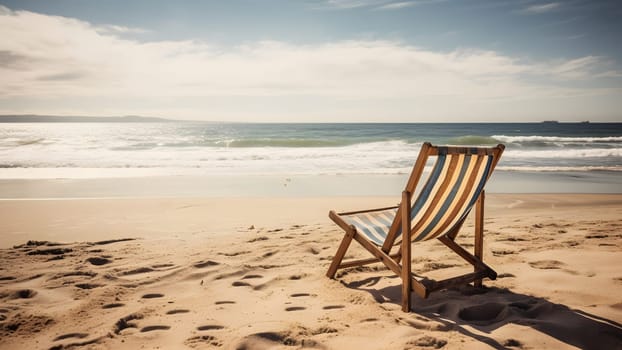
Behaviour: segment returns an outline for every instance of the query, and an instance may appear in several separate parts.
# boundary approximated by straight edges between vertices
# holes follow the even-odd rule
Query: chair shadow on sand
[[[579,310],[572,309],[562,304],[556,304],[539,297],[515,293],[507,289],[494,287],[475,288],[471,286],[436,293],[427,299],[414,298],[411,311],[430,320],[438,322],[443,325],[442,329],[453,330],[484,343],[496,349],[521,348],[520,335],[513,339],[506,339],[503,343],[480,333],[489,334],[495,330],[509,324],[513,324],[529,327],[569,345],[582,349],[622,349],[622,325],[614,321]],[[378,289],[373,288],[381,278],[397,278],[396,276],[367,278],[347,283],[342,281],[347,288],[369,292],[377,302],[400,304],[401,296],[401,285],[397,285]],[[481,332],[476,334],[463,326],[469,326]]]

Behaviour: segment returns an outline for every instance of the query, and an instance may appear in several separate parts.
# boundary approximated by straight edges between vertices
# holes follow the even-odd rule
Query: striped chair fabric
[[[492,164],[493,156],[488,154],[447,154],[446,149],[439,147],[439,153],[427,181],[412,207],[411,214],[412,221],[411,233],[412,241],[419,241],[428,240],[448,233],[466,217],[476,202],[488,178]],[[377,245],[382,245],[395,218],[397,208],[343,216],[344,220]],[[401,243],[401,227],[394,245]]]
[[[354,226],[358,232],[364,235],[375,244],[379,246],[383,245],[389,230],[394,220],[398,208],[390,209],[379,211],[355,214],[342,217],[347,223]]]

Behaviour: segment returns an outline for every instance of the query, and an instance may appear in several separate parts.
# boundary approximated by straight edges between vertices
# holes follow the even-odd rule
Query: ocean
[[[614,184],[608,187],[614,193],[622,173],[622,123],[538,123],[364,124],[276,124],[168,122],[164,123],[0,123],[0,179],[71,179],[130,178],[154,176],[275,176],[285,178],[295,176],[336,175],[371,176],[408,174],[423,142],[428,141],[434,144],[485,145],[506,144],[506,150],[497,168],[506,178],[531,174],[554,181],[553,175],[563,174],[599,182],[603,177]]]

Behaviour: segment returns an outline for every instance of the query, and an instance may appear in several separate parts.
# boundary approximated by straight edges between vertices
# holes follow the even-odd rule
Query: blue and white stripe
[[[411,215],[411,236],[413,241],[419,241],[428,240],[448,233],[467,216],[482,191],[491,170],[493,161],[493,155],[474,154],[439,154],[435,164],[424,186],[412,206]],[[362,234],[377,245],[382,245],[395,218],[397,209],[389,209],[375,212],[371,212],[342,216],[347,223],[352,225]],[[400,244],[401,231],[393,244]]]

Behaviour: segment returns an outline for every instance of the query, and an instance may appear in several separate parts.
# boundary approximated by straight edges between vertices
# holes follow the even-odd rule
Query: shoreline
[[[155,176],[108,178],[9,179],[0,179],[0,200],[12,199],[61,198],[155,198],[249,197],[293,197],[391,196],[400,194],[408,178],[408,174],[372,174],[304,175],[273,174],[269,175],[251,175]],[[602,171],[561,173],[496,171],[486,187],[489,193],[622,193],[622,176],[617,172],[606,172]]]

